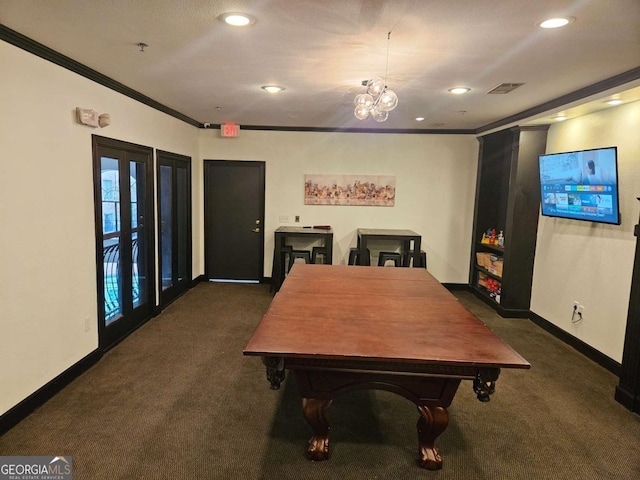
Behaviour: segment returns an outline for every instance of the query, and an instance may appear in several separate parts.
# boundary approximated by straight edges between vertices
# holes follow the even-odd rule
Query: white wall
[[[150,108],[8,44],[0,41],[0,203],[0,414],[5,412],[97,348],[97,325],[95,240],[91,134],[96,134],[191,156],[197,172],[198,129]],[[74,116],[76,105],[111,114],[112,125],[103,129],[95,129],[77,124]],[[85,320],[89,317],[90,331],[85,332]]]
[[[279,226],[279,215],[288,215],[292,223],[296,214],[300,216],[300,225],[331,225],[334,230],[334,264],[346,263],[350,247],[356,246],[356,228],[388,228],[411,229],[422,235],[422,249],[427,252],[429,271],[440,281],[446,283],[467,283],[468,279],[478,148],[476,137],[469,135],[421,135],[255,131],[241,130],[238,138],[221,138],[216,130],[202,130],[200,134],[200,154],[203,159],[234,160],[257,160],[266,162],[265,255],[264,275],[270,276],[273,251],[274,230]],[[304,174],[331,174],[396,175],[396,200],[395,207],[304,205]]]
[[[623,349],[635,247],[634,226],[638,221],[640,204],[636,199],[640,194],[640,143],[637,138],[640,127],[640,102],[634,102],[553,125],[549,130],[547,142],[547,153],[611,146],[618,146],[620,201],[622,220],[620,227],[579,221],[540,217],[538,230],[531,304],[530,310],[618,362],[621,362]],[[575,324],[571,323],[573,301],[578,301],[584,306],[583,321]]]

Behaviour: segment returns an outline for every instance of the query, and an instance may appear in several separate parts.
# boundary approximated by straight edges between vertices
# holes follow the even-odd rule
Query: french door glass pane
[[[146,267],[147,256],[145,250],[141,248],[138,239],[144,238],[145,220],[142,215],[146,208],[144,193],[145,189],[144,166],[143,162],[130,162],[130,187],[131,209],[131,249],[132,271],[132,282],[131,289],[133,304],[134,308],[141,304],[147,296],[148,281],[144,274]]]
[[[120,259],[120,239],[116,237],[109,239],[104,239],[103,256],[104,280],[105,318],[105,324],[108,325],[122,315],[122,283]]]
[[[171,198],[172,190],[172,166],[160,165],[160,188],[161,242],[161,265],[162,291],[173,286],[173,273],[172,269],[173,245],[172,230],[173,232],[172,215],[172,202]]]
[[[121,241],[119,164],[117,159],[101,157],[101,188],[102,210],[103,240],[103,268],[105,315],[105,321],[107,325],[122,315],[122,285],[121,266],[120,245]]]
[[[183,168],[176,168],[177,189],[176,196],[176,219],[178,226],[177,230],[178,262],[178,282],[183,281],[188,274],[187,255],[188,247],[187,243],[188,239],[188,201],[188,186],[187,169]]]

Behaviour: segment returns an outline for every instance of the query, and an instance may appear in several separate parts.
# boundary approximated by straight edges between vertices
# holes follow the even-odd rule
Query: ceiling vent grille
[[[427,125],[427,128],[435,128],[442,127],[446,125],[446,122],[432,122]]]
[[[486,93],[489,94],[506,94],[523,85],[525,84],[523,83],[502,83]]]

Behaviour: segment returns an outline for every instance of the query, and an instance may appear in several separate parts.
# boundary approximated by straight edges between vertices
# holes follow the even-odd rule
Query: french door
[[[100,347],[105,351],[151,317],[155,303],[154,273],[153,226],[153,152],[150,148],[93,135],[94,181],[94,194],[95,202],[99,335]]]
[[[157,202],[158,214],[158,243],[160,299],[160,307],[164,306],[179,295],[188,290],[191,280],[192,265],[191,232],[191,158],[184,156],[157,150],[157,178],[158,198]]]

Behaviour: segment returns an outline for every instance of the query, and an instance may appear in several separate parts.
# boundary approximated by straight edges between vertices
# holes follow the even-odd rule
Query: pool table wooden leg
[[[442,468],[442,458],[438,450],[434,445],[435,440],[446,428],[448,424],[449,416],[446,408],[438,406],[434,407],[422,406],[418,405],[417,407],[420,414],[417,425],[419,445],[420,465],[424,468],[430,470],[437,470]]]
[[[327,460],[329,457],[329,434],[330,426],[327,415],[327,412],[332,402],[330,399],[303,398],[303,415],[311,427],[314,433],[310,440],[307,452],[307,456],[310,460],[319,461]]]

